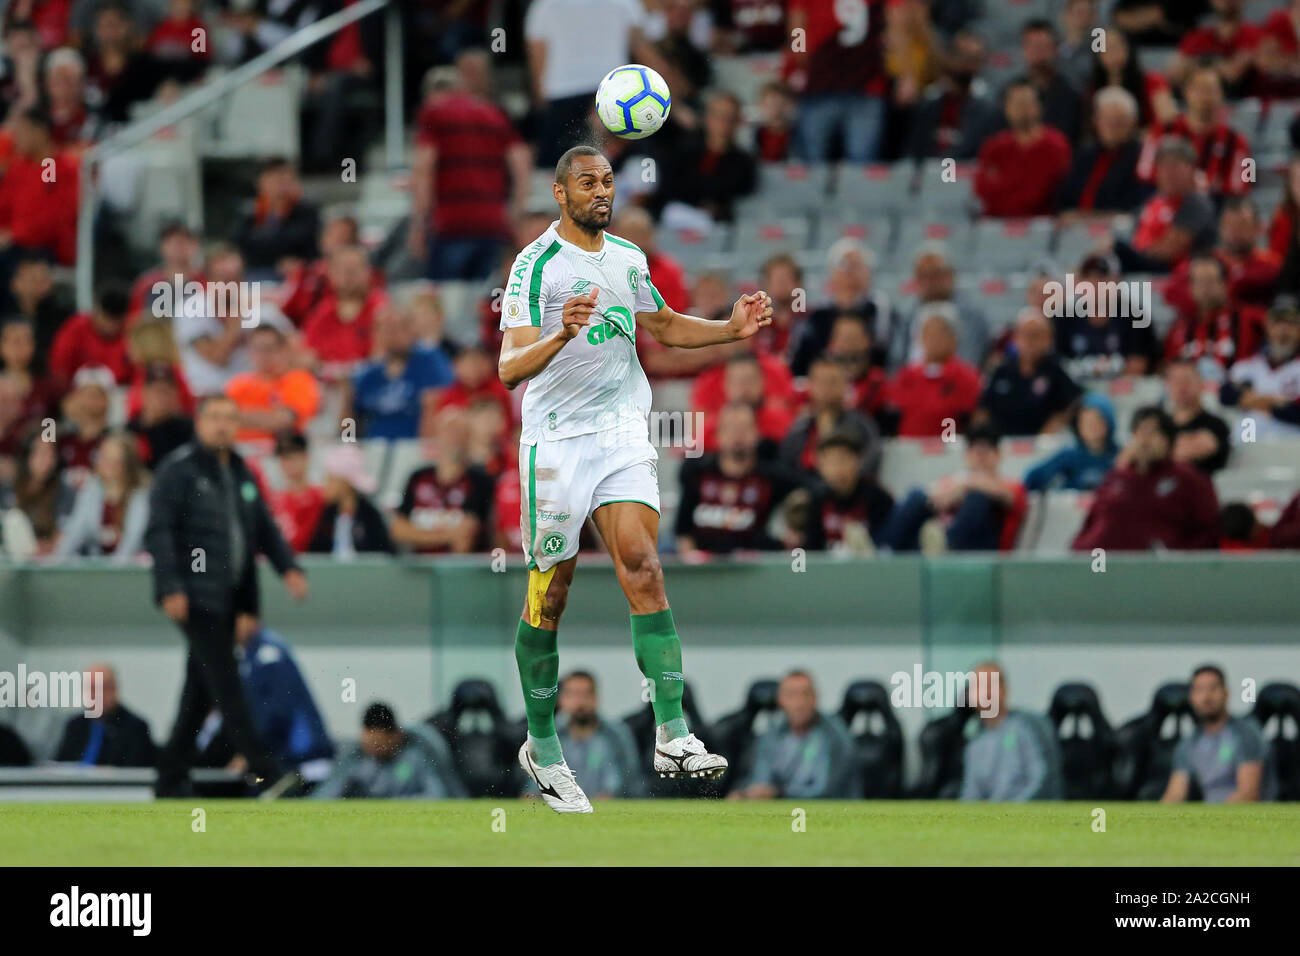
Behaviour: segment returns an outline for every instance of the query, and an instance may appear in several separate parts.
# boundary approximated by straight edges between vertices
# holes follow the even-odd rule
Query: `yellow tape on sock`
[[[528,599],[529,623],[534,627],[541,627],[541,610],[549,584],[557,568],[554,566],[546,571],[540,571],[535,569],[529,570]]]

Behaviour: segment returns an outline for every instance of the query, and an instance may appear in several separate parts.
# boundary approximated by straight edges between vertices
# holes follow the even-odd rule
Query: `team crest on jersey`
[[[639,272],[634,268],[629,268],[627,275],[627,280],[630,288],[633,293],[637,291],[639,279]]]

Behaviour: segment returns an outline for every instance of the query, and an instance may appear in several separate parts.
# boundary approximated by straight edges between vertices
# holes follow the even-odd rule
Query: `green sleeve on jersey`
[[[560,250],[559,242],[552,242],[534,265],[532,272],[528,300],[531,324],[536,327],[540,327],[542,323],[542,315],[540,297],[544,268],[547,262]]]
[[[653,283],[648,281],[647,284],[653,298],[658,308],[662,310],[665,306],[665,303],[661,296],[658,292]]]

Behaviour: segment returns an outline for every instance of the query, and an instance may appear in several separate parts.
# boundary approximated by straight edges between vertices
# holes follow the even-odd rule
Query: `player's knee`
[[[623,555],[622,574],[624,586],[628,593],[644,596],[652,596],[662,590],[662,569],[660,560],[656,551],[652,548]]]

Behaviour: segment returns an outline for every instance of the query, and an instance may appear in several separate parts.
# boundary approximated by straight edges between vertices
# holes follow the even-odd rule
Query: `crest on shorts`
[[[562,554],[565,549],[567,542],[567,538],[562,534],[557,532],[553,532],[546,535],[542,541],[540,549],[543,554],[548,555],[557,555]]]
[[[627,280],[630,288],[633,293],[637,291],[639,279],[639,274],[636,268],[629,268],[627,275]]]

